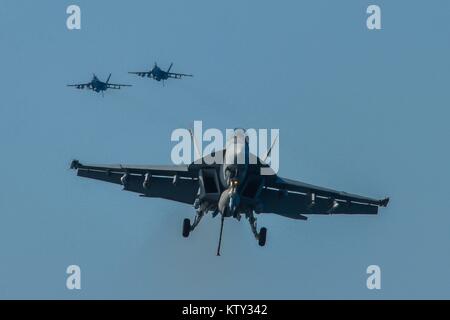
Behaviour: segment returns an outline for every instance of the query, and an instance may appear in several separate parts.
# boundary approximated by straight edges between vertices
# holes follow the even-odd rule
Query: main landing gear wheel
[[[261,246],[261,247],[265,246],[266,240],[267,230],[264,226],[263,229],[262,227],[259,233],[258,242],[259,246]]]
[[[191,229],[191,227],[190,220],[186,218],[185,220],[184,218],[183,225],[183,229],[182,233],[183,237],[187,238],[189,236]]]

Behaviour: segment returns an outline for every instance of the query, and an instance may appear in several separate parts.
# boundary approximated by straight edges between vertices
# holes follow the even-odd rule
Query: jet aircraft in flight
[[[109,82],[111,77],[111,73],[108,78],[105,83],[104,82],[98,79],[98,77],[94,74],[92,79],[89,83],[73,84],[67,86],[70,87],[74,87],[78,89],[87,89],[92,90],[97,93],[102,92],[102,96],[107,89],[121,89],[121,87],[131,87],[131,85],[123,84],[114,84]]]
[[[163,81],[164,85],[164,81],[170,78],[176,79],[180,79],[183,77],[193,77],[193,75],[189,74],[175,73],[171,72],[172,66],[173,68],[173,63],[170,65],[167,71],[163,70],[155,63],[153,68],[149,71],[128,72],[131,74],[134,74],[144,78],[145,77],[152,78],[157,81]]]
[[[211,213],[213,217],[220,215],[221,219],[220,234],[217,255],[220,255],[220,250],[224,220],[231,217],[239,220],[244,217],[248,220],[254,236],[260,246],[264,246],[266,242],[267,228],[257,229],[257,216],[270,213],[297,220],[307,220],[307,215],[321,215],[358,214],[377,215],[379,207],[388,206],[389,198],[377,199],[334,190],[280,177],[275,172],[271,175],[261,174],[261,168],[271,169],[265,161],[249,152],[249,143],[245,132],[235,131],[234,135],[227,143],[224,149],[211,155],[223,159],[222,164],[206,164],[211,162],[204,157],[201,162],[196,161],[189,165],[164,166],[146,165],[96,165],[84,164],[76,160],[72,161],[71,168],[77,170],[77,176],[100,180],[121,185],[125,191],[134,192],[145,198],[162,198],[193,206],[197,212],[192,224],[188,218],[183,221],[182,235],[187,238],[206,214]],[[246,159],[238,162],[237,159]]]

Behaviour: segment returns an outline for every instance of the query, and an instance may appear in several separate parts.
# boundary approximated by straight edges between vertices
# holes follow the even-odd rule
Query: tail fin
[[[278,138],[279,140],[279,135],[277,135],[272,144],[270,148],[267,152],[263,160],[263,162],[266,162],[267,158],[269,158],[271,155],[272,150],[275,146],[275,143],[276,145]]]
[[[189,132],[191,136],[191,138],[194,144],[194,162],[202,158],[202,151],[199,146],[198,143],[198,142],[195,137],[194,133],[192,129],[189,129]]]
[[[110,80],[112,74],[110,72],[110,74],[106,82],[108,84]]]
[[[173,65],[173,64],[172,62],[169,68],[168,67],[167,73],[169,73],[170,72]]]

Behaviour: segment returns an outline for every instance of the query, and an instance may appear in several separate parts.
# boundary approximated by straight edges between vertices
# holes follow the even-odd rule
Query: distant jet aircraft
[[[173,66],[173,62],[170,66],[167,71],[162,70],[155,62],[153,69],[149,71],[137,72],[130,72],[128,73],[137,75],[141,77],[145,77],[152,78],[157,81],[164,81],[170,78],[176,79],[180,79],[183,77],[193,77],[193,75],[189,74],[174,73],[170,72]]]
[[[94,73],[92,80],[88,83],[87,83],[68,85],[68,87],[74,87],[78,89],[84,89],[84,88],[92,90],[98,93],[100,92],[104,93],[107,89],[121,89],[121,87],[131,87],[131,85],[121,84],[117,84],[109,83],[111,77],[111,73],[109,76],[106,82],[104,82],[98,79],[98,78]]]
[[[320,187],[280,177],[276,175],[261,175],[261,168],[271,168],[264,161],[249,152],[249,146],[246,134],[241,132],[235,132],[234,136],[228,141],[226,147],[214,155],[224,159],[223,164],[207,165],[212,161],[204,161],[208,156],[204,157],[201,164],[171,166],[133,165],[85,165],[76,160],[71,162],[71,169],[76,169],[79,176],[122,185],[124,190],[138,193],[141,197],[162,198],[191,205],[196,209],[196,216],[192,225],[189,219],[184,219],[182,233],[185,238],[196,228],[204,215],[211,212],[213,217],[221,214],[221,225],[217,255],[220,255],[220,250],[223,227],[225,217],[233,217],[239,221],[242,215],[248,220],[252,231],[260,246],[265,246],[267,229],[262,227],[258,232],[256,215],[267,213],[271,213],[298,220],[308,220],[305,215],[358,214],[377,215],[379,207],[387,207],[390,198],[380,200]],[[245,159],[244,164],[238,164],[237,159]],[[270,155],[270,148],[266,158]]]

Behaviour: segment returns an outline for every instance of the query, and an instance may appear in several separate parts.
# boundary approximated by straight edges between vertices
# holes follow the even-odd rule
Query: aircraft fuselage
[[[91,82],[92,89],[97,93],[101,91],[106,91],[107,87],[105,83],[102,82],[95,78],[94,78]]]
[[[243,196],[248,196],[250,192],[246,192],[250,188],[254,189],[254,184],[260,183],[262,179],[258,172],[254,172],[254,170],[250,170],[250,154],[248,141],[245,133],[237,132],[227,143],[225,150],[224,161],[221,167],[220,174],[221,183],[224,189],[221,194],[219,199],[218,208],[221,214],[228,217],[233,216],[239,219],[238,215],[246,213],[246,206],[241,200]],[[252,181],[252,186],[249,185]]]

